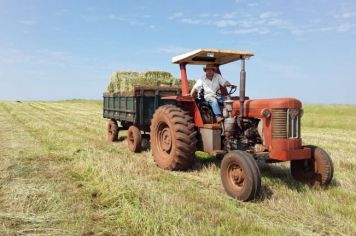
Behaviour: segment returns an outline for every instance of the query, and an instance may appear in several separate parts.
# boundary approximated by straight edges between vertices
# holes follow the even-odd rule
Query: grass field
[[[306,105],[304,111],[302,135],[305,143],[318,145],[325,149],[333,158],[335,170],[334,179],[329,189],[314,189],[294,181],[289,174],[289,163],[266,165],[261,163],[262,179],[262,192],[260,198],[254,202],[244,203],[232,199],[226,195],[220,181],[219,163],[203,159],[199,159],[194,170],[187,172],[169,172],[157,168],[149,151],[138,154],[132,154],[127,150],[126,140],[112,144],[106,142],[106,120],[102,118],[101,112],[102,106],[100,101],[73,100],[53,102],[0,102],[0,235],[356,235],[356,105]]]

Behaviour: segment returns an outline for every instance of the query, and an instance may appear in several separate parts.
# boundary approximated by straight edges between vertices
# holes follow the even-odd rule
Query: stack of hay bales
[[[139,72],[133,72],[126,71],[122,72],[112,72],[111,80],[107,88],[107,92],[112,93],[129,94],[133,92],[135,86],[159,86],[180,87],[181,83],[181,80],[173,77],[169,72],[161,71],[150,71],[141,73]],[[189,79],[189,86],[191,89],[195,82],[195,81]]]

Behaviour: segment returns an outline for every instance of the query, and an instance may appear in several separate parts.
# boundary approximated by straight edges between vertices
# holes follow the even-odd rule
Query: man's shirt
[[[208,80],[210,79],[206,78],[206,75],[203,75],[201,79],[198,79],[193,88],[199,92],[203,87],[204,91],[204,97],[210,96],[217,97],[216,95],[216,91],[220,88],[220,84],[222,86],[224,86],[230,83],[224,79],[223,78],[220,74],[214,73],[212,80]]]

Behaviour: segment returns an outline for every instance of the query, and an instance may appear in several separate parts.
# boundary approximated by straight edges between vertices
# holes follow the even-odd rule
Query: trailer
[[[181,88],[179,87],[144,86],[136,86],[132,92],[122,93],[103,93],[103,117],[108,119],[107,130],[107,139],[111,142],[119,140],[119,130],[128,130],[127,137],[129,151],[140,152],[142,149],[142,140],[145,139],[145,140],[149,139],[150,126],[151,120],[156,109],[163,105],[176,104],[175,100],[167,100],[161,99],[162,97],[173,96],[177,96],[181,95]]]

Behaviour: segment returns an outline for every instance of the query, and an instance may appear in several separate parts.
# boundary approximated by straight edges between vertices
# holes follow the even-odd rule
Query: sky
[[[268,1],[256,0],[226,0],[222,1],[210,0],[178,0],[174,1],[154,0],[118,1],[70,0],[0,0],[0,100],[55,100],[79,98],[88,99],[101,99],[113,71],[137,71],[160,70],[167,71],[178,77],[180,68],[171,62],[171,57],[201,48],[207,48],[252,51],[255,55],[246,62],[247,81],[246,86],[246,95],[253,98],[295,97],[306,103],[337,104],[356,104],[356,0],[312,0],[308,1],[292,0],[272,0]],[[223,77],[234,84],[238,84],[240,63],[236,62],[221,67]],[[188,79],[199,79],[203,73],[201,66],[188,66]]]

